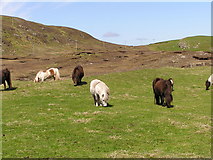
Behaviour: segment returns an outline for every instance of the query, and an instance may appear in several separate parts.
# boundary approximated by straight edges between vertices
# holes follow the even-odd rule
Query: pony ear
[[[167,79],[171,82],[172,85],[174,82],[172,78]]]
[[[108,88],[107,93],[109,96],[110,94],[110,90]]]

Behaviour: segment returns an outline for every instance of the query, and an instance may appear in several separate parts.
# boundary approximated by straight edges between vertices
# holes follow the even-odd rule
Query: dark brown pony
[[[167,106],[168,108],[173,107],[171,104],[171,103],[173,99],[172,93],[173,89],[173,80],[171,78],[167,80],[165,80],[161,78],[156,78],[155,80],[154,78],[152,85],[153,87],[154,97],[156,101],[156,104],[164,106]],[[165,104],[164,102],[165,99]]]
[[[6,89],[6,81],[9,87],[10,90],[12,88],[11,77],[10,72],[7,68],[0,71],[0,84],[4,84],[4,89]]]
[[[82,66],[80,65],[79,65],[75,67],[72,73],[72,78],[74,85],[80,85],[81,83],[81,79],[82,79],[84,75],[84,71]]]

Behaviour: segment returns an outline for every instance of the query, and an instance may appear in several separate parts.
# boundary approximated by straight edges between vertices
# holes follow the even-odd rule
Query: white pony
[[[103,82],[97,79],[93,80],[92,80],[90,84],[90,91],[94,99],[94,102],[96,106],[102,106],[106,107],[108,104],[107,102],[109,98],[110,91],[107,85]]]
[[[61,78],[60,77],[59,70],[56,68],[51,68],[45,71],[39,71],[36,76],[34,80],[34,82],[40,82],[41,81],[42,82],[46,79],[52,77],[55,79],[53,80],[60,80]]]
[[[209,90],[209,88],[213,83],[213,74],[209,76],[211,77],[208,78],[208,80],[206,80],[206,90]]]

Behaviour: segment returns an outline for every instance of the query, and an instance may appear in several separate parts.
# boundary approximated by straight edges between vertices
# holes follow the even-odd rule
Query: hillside
[[[173,67],[189,68],[197,66],[210,66],[212,57],[209,51],[211,37],[194,37],[186,38],[181,46],[184,47],[185,42],[190,43],[190,48],[182,49],[176,45],[184,40],[169,41],[145,46],[128,46],[118,45],[100,41],[88,34],[78,30],[66,27],[48,26],[28,21],[14,17],[2,16],[3,27],[2,34],[3,42],[2,46],[3,50],[1,59],[2,59],[1,67],[10,69],[12,74],[12,79],[19,80],[33,80],[36,74],[40,69],[45,70],[51,67],[56,67],[60,69],[61,76],[66,79],[70,77],[71,72],[76,65],[83,65],[86,75],[86,76],[104,74],[114,72],[121,72],[141,69],[146,68]],[[199,44],[197,48],[196,47],[191,49],[192,44]]]
[[[119,47],[116,45],[100,41],[96,39],[90,35],[84,32],[72,28],[56,26],[49,26],[37,23],[32,22],[19,18],[6,16],[2,16],[2,25],[3,51],[3,55],[36,55],[48,52],[48,53],[53,52],[60,52],[73,53],[77,51],[82,51],[90,49],[103,49],[103,47]]]
[[[130,47],[126,46],[118,45],[105,42],[99,40],[86,33],[76,29],[66,27],[54,26],[49,26],[33,22],[27,21],[23,19],[15,17],[4,16],[0,16],[2,19],[2,43],[3,48],[2,53],[8,55],[10,54],[15,55],[30,55],[34,54],[34,55],[46,52],[64,52],[73,53],[77,51],[83,51],[92,49],[101,50],[108,48],[113,49],[125,48]],[[193,37],[189,37],[178,40],[174,40],[156,43],[145,46],[150,50],[157,51],[211,51],[211,36],[195,36]],[[137,47],[143,47],[142,45]]]
[[[0,16],[2,19],[2,44],[3,48],[2,53],[4,55],[38,55],[43,54],[65,52],[66,53],[73,54],[76,52],[81,52],[91,50],[102,51],[108,49],[113,50],[130,48],[129,46],[125,46],[113,44],[101,41],[97,39],[86,33],[76,29],[66,27],[54,26],[49,26],[33,22],[27,21],[23,19],[15,17],[4,16]],[[143,49],[144,47],[150,50],[157,51],[211,51],[211,36],[195,36],[193,37],[189,37],[178,40],[174,40],[156,43],[145,46],[139,46],[135,48]]]
[[[149,49],[157,51],[211,51],[211,36],[192,36],[194,37],[189,37],[178,40],[167,41],[163,42],[156,43],[148,45]]]

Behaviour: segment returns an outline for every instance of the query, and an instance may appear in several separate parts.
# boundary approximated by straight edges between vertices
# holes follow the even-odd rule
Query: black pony
[[[4,89],[6,89],[6,81],[9,87],[10,90],[12,88],[11,77],[10,72],[7,68],[0,71],[0,84],[4,84]]]

